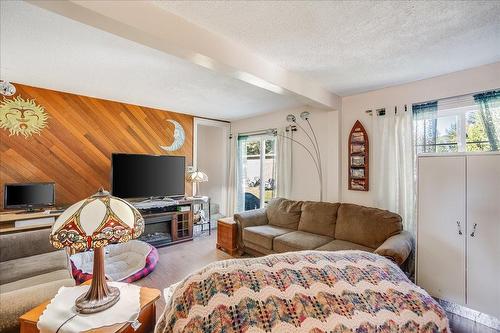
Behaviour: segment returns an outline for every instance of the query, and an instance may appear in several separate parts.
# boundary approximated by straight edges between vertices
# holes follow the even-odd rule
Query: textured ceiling
[[[0,40],[1,44],[0,63],[1,78],[30,85],[96,97],[197,115],[211,118],[232,120],[285,108],[298,106],[302,104],[292,96],[279,95],[193,64],[183,60],[83,24],[23,2],[15,1],[1,1]]]
[[[289,70],[299,72],[319,81],[334,93],[347,95],[431,77],[481,65],[500,61],[500,1],[382,1],[217,1],[205,2],[191,1],[156,1],[157,5],[209,30],[224,35],[245,45],[266,58]]]

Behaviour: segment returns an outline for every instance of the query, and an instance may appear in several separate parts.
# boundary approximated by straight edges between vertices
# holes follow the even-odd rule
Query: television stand
[[[15,214],[26,214],[42,212],[44,210],[41,208],[35,208],[31,206],[29,206],[24,209],[19,211],[16,211]]]
[[[150,197],[141,201],[136,202],[139,203],[156,202],[161,202],[159,201],[166,202],[170,202],[175,201],[173,197],[163,197],[159,196],[161,197]],[[181,198],[183,198],[182,196]]]
[[[156,247],[161,247],[176,244],[182,242],[188,241],[193,239],[193,200],[182,199],[174,202],[165,202],[164,206],[141,208],[140,204],[138,209],[141,213],[145,222],[145,230],[139,239],[148,243]]]
[[[15,212],[14,214],[29,214],[38,213],[42,211],[43,210],[37,210],[33,209],[31,210],[23,210]]]
[[[48,214],[44,211],[38,212],[27,213],[15,211],[6,211],[0,213],[0,234],[13,233],[22,232],[31,230],[51,228],[55,221],[55,219],[62,213]]]

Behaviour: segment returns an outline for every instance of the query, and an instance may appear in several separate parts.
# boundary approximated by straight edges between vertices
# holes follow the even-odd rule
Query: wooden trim
[[[217,122],[221,122],[227,124],[227,125],[231,124],[231,121],[216,119],[217,118],[212,118],[200,116],[196,116],[195,118],[205,120]]]

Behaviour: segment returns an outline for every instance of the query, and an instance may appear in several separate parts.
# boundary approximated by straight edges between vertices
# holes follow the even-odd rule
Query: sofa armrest
[[[238,239],[238,248],[241,250],[244,246],[242,238],[243,229],[248,227],[253,226],[265,225],[269,223],[266,212],[265,208],[260,208],[262,209],[251,210],[239,213],[234,214],[234,219],[237,225]]]
[[[234,214],[234,219],[240,228],[241,227],[243,229],[250,226],[255,226],[268,224],[267,214],[265,208],[260,208],[262,209],[251,210],[239,213]]]
[[[406,260],[410,254],[412,250],[413,246],[413,238],[411,234],[407,231],[403,231],[396,235],[390,237],[373,252],[380,255],[390,259],[396,263],[401,266]]]

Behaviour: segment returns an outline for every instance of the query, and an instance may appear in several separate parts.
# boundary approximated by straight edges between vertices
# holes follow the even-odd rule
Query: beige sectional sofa
[[[239,248],[248,253],[256,255],[315,249],[328,251],[345,250],[361,250],[376,253],[389,258],[400,265],[405,262],[412,250],[412,238],[410,234],[403,230],[401,217],[397,214],[384,210],[351,204],[302,201],[294,201],[281,198],[271,200],[266,208],[235,214],[234,218],[238,226]]]
[[[72,276],[68,255],[64,250],[56,251],[49,242],[50,229],[43,229],[2,235],[0,237],[0,332],[17,332],[19,328],[18,318],[27,311],[52,298],[61,286],[74,286],[75,282]]]

